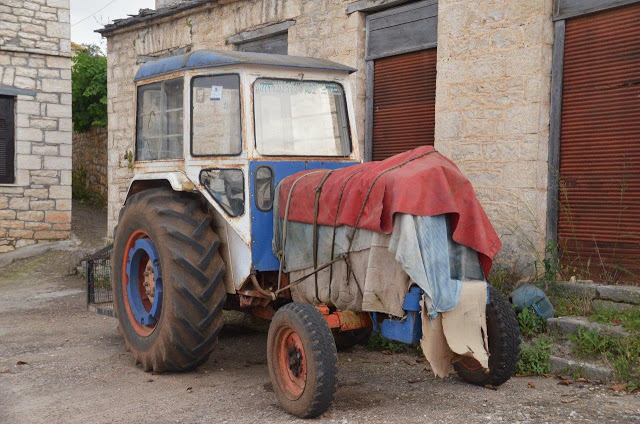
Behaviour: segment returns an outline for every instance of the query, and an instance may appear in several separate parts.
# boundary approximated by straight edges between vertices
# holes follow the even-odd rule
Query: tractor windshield
[[[272,79],[257,79],[254,84],[254,105],[256,148],[262,154],[268,156],[348,156],[351,152],[351,146],[345,97],[343,87],[337,83]]]

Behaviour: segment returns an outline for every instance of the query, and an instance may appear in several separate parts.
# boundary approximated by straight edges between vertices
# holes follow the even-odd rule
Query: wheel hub
[[[289,349],[288,353],[289,363],[289,368],[295,377],[298,378],[302,373],[302,352],[296,347],[293,344]]]

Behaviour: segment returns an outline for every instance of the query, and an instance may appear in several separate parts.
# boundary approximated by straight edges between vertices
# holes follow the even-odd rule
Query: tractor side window
[[[233,217],[237,217],[244,214],[244,175],[241,169],[204,169],[200,175],[200,182],[214,199],[229,216]]]
[[[137,125],[136,148],[136,160],[179,159],[183,157],[183,79],[180,78],[139,86],[137,92]]]
[[[191,125],[192,133],[191,150],[192,156],[225,155],[237,155],[241,153],[242,147],[240,94],[240,79],[237,74],[194,77],[192,81],[192,102]]]

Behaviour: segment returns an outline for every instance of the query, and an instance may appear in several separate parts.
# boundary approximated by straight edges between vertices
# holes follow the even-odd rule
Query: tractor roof
[[[327,60],[323,59],[271,54],[230,51],[201,50],[182,55],[164,58],[148,62],[141,66],[135,77],[136,81],[155,77],[174,72],[185,70],[244,64],[253,65],[260,65],[341,71],[352,73],[357,71],[356,69]]]

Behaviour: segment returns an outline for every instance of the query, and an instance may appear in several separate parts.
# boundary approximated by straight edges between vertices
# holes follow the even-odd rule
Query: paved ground
[[[197,371],[185,374],[150,375],[135,367],[116,329],[116,320],[86,312],[82,277],[65,275],[72,262],[70,252],[50,252],[37,258],[20,261],[0,270],[0,423],[98,423],[127,422],[144,423],[297,422],[279,408],[270,387],[265,356],[266,333],[235,325],[225,331],[211,360]],[[339,355],[340,381],[333,409],[316,421],[343,423],[427,422],[458,423],[511,422],[591,422],[640,423],[640,396],[621,394],[596,385],[577,383],[570,386],[559,386],[554,378],[515,378],[496,391],[468,385],[455,376],[444,380],[434,378],[412,354],[388,355],[357,349]]]

